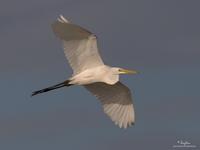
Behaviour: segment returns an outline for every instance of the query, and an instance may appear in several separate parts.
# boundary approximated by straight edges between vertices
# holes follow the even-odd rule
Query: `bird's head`
[[[117,67],[113,67],[112,69],[114,73],[119,75],[120,74],[137,74],[138,72],[134,70],[130,70]]]

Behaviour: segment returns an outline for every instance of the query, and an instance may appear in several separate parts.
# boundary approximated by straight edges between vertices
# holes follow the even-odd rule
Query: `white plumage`
[[[103,106],[104,112],[110,117],[112,121],[114,121],[117,126],[118,124],[120,128],[122,127],[126,128],[134,123],[135,118],[131,96],[130,90],[124,85],[120,82],[117,82],[117,83],[113,85],[109,85],[104,83],[95,83],[87,85],[85,85],[86,89],[87,89],[97,97],[101,102]]]
[[[104,64],[99,54],[97,46],[97,40],[96,36],[89,31],[77,25],[71,23],[61,15],[54,24],[53,22],[52,26],[54,33],[62,40],[64,48],[64,52],[67,59],[69,63],[73,70],[73,74],[71,78],[59,84],[37,91],[33,92],[32,96],[34,95],[45,92],[65,86],[76,85],[82,85],[99,99],[103,107],[104,112],[110,117],[113,122],[120,127],[126,128],[132,125],[135,121],[135,115],[132,101],[131,97],[131,93],[129,89],[119,81],[119,74],[123,74],[136,73],[136,71],[123,69],[116,67],[111,67]]]
[[[97,45],[96,37],[92,35],[87,38],[88,39],[79,40],[67,41],[63,41],[64,47],[64,52],[72,68],[73,68],[74,74],[77,74],[87,69],[94,68],[99,66],[104,65],[104,64],[98,52]]]

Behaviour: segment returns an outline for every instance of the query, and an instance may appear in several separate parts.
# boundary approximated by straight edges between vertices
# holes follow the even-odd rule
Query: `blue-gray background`
[[[164,149],[171,149],[178,139],[186,140],[198,146],[200,137],[199,104],[200,96],[199,92],[200,62],[200,1],[194,0],[170,0],[166,1],[154,0],[136,0],[132,1],[126,0],[121,1],[109,0],[33,0],[1,0],[0,5],[0,118],[0,150],[52,150],[77,149],[84,150],[93,149],[97,150],[147,149],[157,150]],[[31,98],[30,95],[32,91],[57,83],[66,79],[71,73],[70,67],[66,62],[60,42],[53,34],[50,25],[60,13],[70,20],[96,33],[99,38],[99,48],[106,64],[139,70],[140,74],[133,76],[124,76],[120,79],[128,85],[133,93],[136,112],[136,125],[126,130],[120,129],[111,122],[102,111],[99,102],[82,87],[75,87],[65,88]]]

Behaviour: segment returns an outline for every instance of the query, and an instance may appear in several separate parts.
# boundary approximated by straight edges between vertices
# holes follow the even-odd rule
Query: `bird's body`
[[[119,74],[117,74],[117,72],[118,68],[112,68],[108,66],[104,65],[100,66],[97,66],[99,67],[87,69],[83,71],[78,74],[77,74],[70,78],[70,84],[83,85],[89,84],[97,82],[102,82],[106,83],[110,85],[112,85],[118,82],[119,80]]]
[[[96,36],[89,31],[79,26],[70,23],[67,19],[62,16],[60,16],[57,21],[52,24],[53,31],[63,42],[64,48],[64,52],[73,70],[73,74],[70,78],[65,81],[50,87],[40,90],[33,92],[31,96],[66,86],[77,85],[83,85],[87,89],[99,99],[103,106],[104,112],[120,127],[126,128],[135,122],[135,116],[133,106],[131,98],[131,94],[129,89],[119,81],[119,74],[123,74],[136,73],[136,71],[127,70],[117,67],[111,67],[104,64],[99,54],[97,46],[97,40]]]

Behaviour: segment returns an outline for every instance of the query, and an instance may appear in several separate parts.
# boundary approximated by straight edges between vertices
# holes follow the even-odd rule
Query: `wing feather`
[[[61,15],[59,19],[52,24],[52,28],[55,34],[63,41],[64,51],[65,55],[69,62],[73,70],[74,74],[77,74],[86,69],[87,69],[99,66],[104,64],[102,60],[98,51],[97,42],[96,36],[89,31],[77,25],[71,23],[66,19],[62,16]]]
[[[117,83],[113,85],[109,85],[105,83],[95,83],[87,85],[85,85],[85,88],[89,90],[92,94],[97,96],[98,100],[99,99],[103,106],[104,111],[111,119],[117,125],[121,128],[121,127],[126,128],[132,124],[133,124],[135,120],[135,116],[133,106],[130,90],[125,85],[120,82],[117,82]]]

